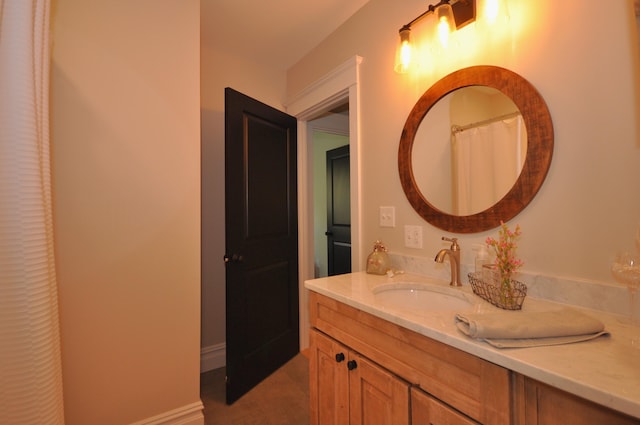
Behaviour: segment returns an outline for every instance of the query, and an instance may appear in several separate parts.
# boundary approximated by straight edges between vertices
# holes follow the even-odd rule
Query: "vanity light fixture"
[[[399,31],[400,41],[396,56],[395,72],[400,73],[407,73],[413,60],[412,55],[413,48],[410,35],[412,26],[425,17],[430,14],[434,14],[436,21],[436,32],[435,37],[443,48],[447,47],[451,32],[461,28],[467,24],[475,21],[476,11],[476,0],[442,0],[434,5],[429,5],[427,10],[417,17],[408,23],[402,26]]]

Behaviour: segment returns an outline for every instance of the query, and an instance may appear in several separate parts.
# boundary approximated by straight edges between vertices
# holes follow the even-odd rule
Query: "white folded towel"
[[[565,344],[593,339],[602,335],[608,334],[602,322],[592,317],[573,309],[563,308],[558,310],[541,312],[504,311],[493,313],[460,313],[456,315],[456,325],[461,332],[473,338],[481,339],[498,348],[510,348]]]

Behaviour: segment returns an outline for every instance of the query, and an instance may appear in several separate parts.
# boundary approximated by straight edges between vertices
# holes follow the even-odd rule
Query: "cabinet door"
[[[310,425],[348,425],[349,421],[349,372],[347,365],[349,353],[345,347],[332,339],[312,329],[310,333],[310,361],[309,365],[310,393]]]
[[[411,410],[412,424],[417,425],[478,425],[478,422],[471,419],[416,388],[412,388],[411,393]]]
[[[409,425],[409,385],[392,374],[364,358],[355,354],[351,354],[349,361],[350,375],[349,373],[350,425]]]
[[[524,389],[525,393],[525,425],[640,425],[640,420],[633,418],[565,392],[525,377]]]

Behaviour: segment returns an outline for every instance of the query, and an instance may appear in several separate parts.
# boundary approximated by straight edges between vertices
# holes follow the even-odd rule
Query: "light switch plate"
[[[391,206],[379,206],[379,223],[380,227],[395,227],[395,207]]]
[[[422,249],[423,247],[422,230],[422,226],[416,225],[405,225],[404,227],[405,243],[405,247],[411,248]]]

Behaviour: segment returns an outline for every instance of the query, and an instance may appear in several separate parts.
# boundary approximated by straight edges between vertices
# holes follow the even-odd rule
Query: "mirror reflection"
[[[527,131],[521,114],[515,103],[507,96],[495,88],[479,85],[474,85],[452,91],[437,102],[424,118],[416,133],[411,154],[411,164],[417,187],[433,206],[446,213],[456,216],[467,216],[486,210],[503,198],[512,188],[520,175],[527,153]]]

